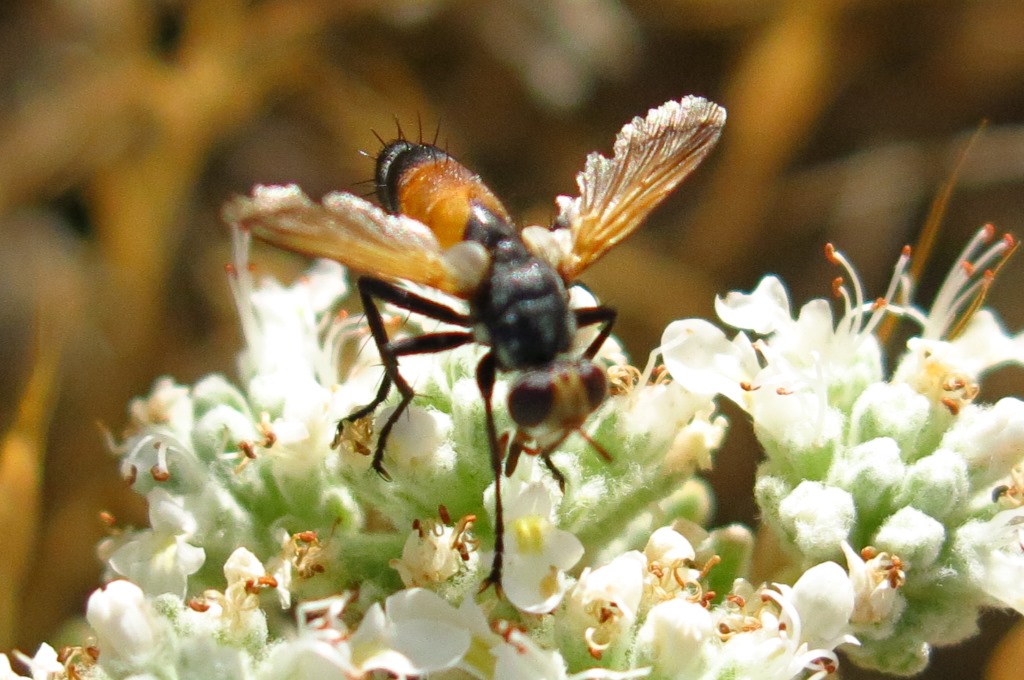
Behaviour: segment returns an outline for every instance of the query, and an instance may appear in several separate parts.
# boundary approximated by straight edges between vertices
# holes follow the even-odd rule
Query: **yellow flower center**
[[[511,528],[520,552],[526,554],[538,554],[542,552],[546,537],[551,527],[550,519],[537,515],[529,515],[517,519],[512,522]]]

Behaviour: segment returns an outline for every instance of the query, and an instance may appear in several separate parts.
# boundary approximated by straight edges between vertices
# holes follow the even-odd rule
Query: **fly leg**
[[[389,339],[378,301],[439,321],[468,328],[473,324],[470,317],[441,303],[430,300],[385,280],[363,277],[358,280],[358,289],[370,331],[383,363],[385,374],[377,393],[372,401],[341,420],[332,445],[337,446],[340,442],[345,424],[370,416],[387,397],[393,384],[401,395],[401,402],[389,416],[378,437],[373,457],[372,468],[384,479],[391,480],[383,465],[384,450],[391,430],[414,396],[413,389],[400,373],[398,358],[407,355],[443,352],[473,341],[472,333],[465,331],[432,333],[393,341]]]
[[[492,471],[495,481],[495,519],[494,530],[495,534],[494,553],[491,570],[481,586],[482,591],[493,584],[500,597],[502,591],[502,575],[504,551],[504,517],[501,493],[501,483],[503,474],[502,465],[503,452],[500,444],[494,419],[492,399],[496,376],[496,362],[492,353],[488,353],[480,361],[477,368],[477,382],[485,405],[486,424]]]
[[[555,442],[551,443],[545,451],[530,444],[530,437],[517,430],[511,438],[507,436],[502,438],[502,444],[508,446],[508,453],[504,463],[504,475],[509,478],[514,472],[521,454],[525,453],[528,455],[539,456],[559,486],[560,490],[564,493],[566,486],[566,479],[564,475],[557,467],[550,458],[550,453],[560,445],[568,435],[568,432]]]
[[[605,306],[582,308],[574,310],[578,328],[600,324],[601,326],[598,334],[586,349],[583,356],[591,361],[609,337],[617,315],[616,309]]]

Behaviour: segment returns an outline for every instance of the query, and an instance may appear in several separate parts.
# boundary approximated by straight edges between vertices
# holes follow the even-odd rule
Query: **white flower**
[[[363,673],[353,664],[351,650],[347,642],[352,634],[342,618],[352,596],[345,595],[300,603],[296,609],[298,635],[296,639],[282,642],[273,647],[258,676],[262,680],[277,680],[282,677],[313,680],[324,677],[360,677]]]
[[[797,581],[791,589],[777,584],[780,593],[788,596],[799,616],[800,628],[791,631],[793,635],[812,648],[832,649],[841,644],[857,642],[850,634],[850,619],[854,609],[855,599],[854,587],[846,571],[834,562],[826,562],[808,569]]]
[[[46,643],[42,643],[34,656],[30,657],[18,651],[14,652],[15,657],[28,667],[32,680],[56,680],[65,676],[65,669],[58,659],[58,655],[54,648]],[[22,677],[16,675],[13,677]]]
[[[788,538],[797,544],[802,553],[813,559],[827,558],[837,552],[842,541],[846,540],[854,525],[856,517],[856,507],[853,497],[845,490],[812,481],[803,481],[782,501],[778,510],[780,520]]]
[[[734,327],[748,329],[758,335],[767,335],[792,324],[792,317],[788,295],[783,284],[777,277],[767,276],[760,281],[755,290],[748,294],[732,291],[724,298],[716,297],[716,311],[722,321]]]
[[[401,558],[390,560],[390,566],[398,571],[405,587],[426,586],[444,582],[463,570],[474,571],[478,561],[478,555],[469,534],[474,520],[471,516],[462,519],[453,525],[448,521],[437,521],[431,518],[416,521],[404,545]]]
[[[532,471],[536,465],[531,458],[521,461],[515,475],[509,479],[503,498],[505,513],[505,547],[503,587],[509,601],[522,611],[530,613],[547,613],[558,605],[568,585],[564,571],[575,565],[583,557],[584,549],[582,543],[572,534],[556,526],[555,506],[561,495],[550,481],[537,479],[527,482],[520,481],[533,476]]]
[[[996,234],[992,225],[987,225],[977,232],[961,253],[939,290],[927,314],[913,307],[904,312],[922,326],[921,336],[907,341],[908,349],[895,373],[894,379],[905,382],[934,403],[942,405],[955,415],[978,394],[978,379],[988,370],[1006,362],[1024,363],[1024,342],[1008,335],[992,312],[984,309],[972,310],[975,299],[991,284],[990,269],[1007,258],[1015,242],[1008,235],[992,243]]]
[[[1024,401],[1009,396],[991,405],[972,405],[964,409],[950,428],[943,436],[940,446],[956,453],[964,458],[968,464],[973,486],[983,488],[1007,477],[1013,468],[1024,460]]]
[[[680,597],[657,603],[650,611],[637,635],[637,644],[640,651],[639,662],[652,664],[656,670],[666,677],[680,677],[700,664],[705,644],[714,638],[715,630],[711,615],[704,606]]]
[[[646,561],[645,588],[645,598],[651,605],[674,598],[689,583],[696,582],[700,570],[693,569],[692,565],[696,555],[693,547],[687,539],[671,527],[662,527],[653,532],[644,550]]]
[[[325,570],[322,545],[316,532],[312,531],[300,532],[292,534],[281,527],[273,532],[279,541],[280,549],[277,554],[268,559],[266,571],[276,584],[275,589],[282,609],[290,609],[292,601],[292,590],[297,580],[307,579]]]
[[[788,296],[782,283],[776,277],[766,276],[751,294],[734,292],[716,300],[716,312],[725,323],[767,338],[767,347],[761,350],[768,365],[775,364],[779,375],[779,385],[790,392],[800,391],[805,385],[815,386],[824,379],[826,384],[849,381],[859,371],[861,362],[866,362],[870,371],[878,361],[878,349],[871,332],[882,317],[882,308],[864,300],[859,278],[839,252],[828,248],[828,257],[846,268],[851,278],[852,296],[841,288],[846,304],[845,313],[838,321],[834,320],[830,303],[822,299],[813,300],[803,306],[796,318],[792,317]],[[756,386],[765,383],[757,380],[752,383]]]
[[[835,563],[828,562],[814,566],[803,574],[793,587],[780,584],[755,591],[742,581],[734,590],[739,609],[731,611],[728,606],[715,613],[718,618],[716,625],[725,642],[717,653],[705,658],[713,671],[708,677],[718,677],[724,674],[761,680],[788,680],[810,670],[810,677],[819,680],[834,671],[839,665],[833,649],[840,644],[857,644],[857,640],[849,632],[849,620],[854,608],[854,590],[846,572]]]
[[[989,310],[981,309],[974,313],[961,334],[953,341],[916,337],[908,339],[907,348],[894,375],[894,379],[908,384],[935,404],[941,404],[955,414],[977,396],[979,378],[991,368],[1007,362],[1024,363],[1024,348],[1018,347]]]
[[[386,451],[387,459],[400,468],[404,468],[403,474],[414,474],[417,469],[428,469],[432,474],[444,473],[454,466],[455,453],[449,441],[453,426],[451,416],[436,409],[414,405],[410,405],[395,424],[388,438]],[[375,417],[377,432],[381,429],[395,408],[384,408]]]
[[[274,472],[292,480],[316,474],[329,458],[335,455],[330,448],[335,434],[339,417],[332,392],[310,379],[302,380],[291,380],[286,392],[279,392],[284,398],[282,415],[274,419],[270,427],[274,440],[273,445],[263,449],[262,453],[273,461]]]
[[[343,266],[331,260],[318,260],[308,274],[286,289],[273,279],[264,278],[258,286],[254,285],[248,258],[251,237],[247,231],[233,229],[233,266],[229,280],[239,313],[248,350],[240,357],[241,374],[247,376],[277,376],[280,380],[314,378],[323,386],[334,385],[337,377],[336,357],[330,344],[321,340],[319,319],[338,299],[347,293]]]
[[[238,547],[226,560],[223,569],[227,584],[222,598],[218,598],[222,610],[222,614],[229,631],[240,640],[248,631],[261,630],[264,626],[265,616],[260,608],[259,591],[267,587],[276,587],[276,582],[272,576],[268,575],[262,563],[252,552],[243,547]]]
[[[186,592],[187,578],[199,570],[205,560],[205,549],[188,543],[197,530],[196,517],[185,509],[183,501],[158,486],[147,495],[151,529],[138,532],[109,556],[108,564],[114,571],[139,585],[147,594],[173,593],[183,598]]]
[[[612,398],[613,407],[621,414],[618,423],[621,434],[626,437],[642,437],[649,443],[641,449],[655,454],[668,473],[690,473],[695,469],[710,469],[713,452],[721,445],[728,423],[725,418],[715,413],[715,406],[711,396],[692,392],[676,381],[657,380],[651,385],[647,377],[653,368],[653,362],[637,379],[637,385],[624,394]]]
[[[280,680],[285,677],[291,680],[318,680],[322,678],[358,678],[363,674],[351,663],[349,646],[342,644],[333,644],[326,640],[309,636],[305,636],[297,639],[281,642],[271,648],[268,658],[260,668],[257,675],[260,680]]]
[[[11,667],[10,660],[6,653],[0,653],[0,680],[24,680],[25,676],[15,673]]]
[[[849,403],[864,386],[881,378],[881,353],[873,332],[887,310],[899,311],[891,302],[901,286],[909,255],[900,258],[885,296],[881,301],[866,301],[859,278],[842,254],[830,247],[825,250],[830,261],[843,267],[849,276],[850,290],[840,283],[834,290],[844,298],[844,314],[835,321],[829,301],[818,298],[804,305],[794,320],[785,288],[776,277],[765,277],[751,294],[733,292],[716,301],[716,312],[725,323],[763,338],[753,344],[742,331],[729,341],[719,329],[701,320],[687,320],[670,323],[663,336],[661,348],[666,366],[674,378],[691,390],[722,394],[750,413],[758,427],[772,434],[776,439],[794,441],[791,429],[804,423],[805,433],[796,435],[796,442],[813,442],[835,435],[837,415],[830,413],[830,403]]]
[[[165,428],[177,438],[187,441],[193,421],[193,407],[189,388],[176,384],[170,377],[162,377],[156,381],[149,396],[144,398],[136,398],[131,401],[128,408],[132,427],[140,429],[151,427]]]
[[[650,670],[646,668],[620,672],[601,668],[592,668],[571,675],[567,674],[565,661],[557,650],[544,649],[525,633],[515,628],[509,627],[504,634],[504,643],[492,650],[496,660],[493,675],[486,677],[490,680],[522,680],[526,679],[561,680],[627,680],[648,676]]]
[[[493,680],[518,680],[528,678],[541,678],[559,680],[567,678],[565,662],[557,651],[544,649],[528,636],[517,630],[509,629],[506,642],[493,650],[496,661]]]
[[[853,612],[850,616],[851,623],[861,626],[884,624],[877,631],[872,631],[872,637],[882,638],[893,626],[905,607],[907,601],[899,591],[905,581],[902,561],[897,557],[884,552],[877,552],[867,561],[844,540],[842,547],[848,566],[850,580],[853,586],[855,599]]]
[[[390,596],[383,607],[376,605],[372,606],[349,641],[353,660],[364,672],[372,670],[385,670],[400,676],[425,674],[452,667],[460,661],[470,647],[471,635],[458,619],[457,610],[433,592],[422,589],[407,589]]]
[[[268,662],[268,670],[261,676],[269,679],[283,676],[308,678],[324,677],[323,672],[346,677],[361,677],[375,670],[387,672],[402,678],[423,675],[457,667],[478,678],[493,678],[495,663],[491,649],[503,644],[503,640],[491,630],[482,612],[469,597],[458,610],[429,590],[415,588],[400,591],[387,599],[384,605],[372,604],[354,634],[345,623],[343,617],[349,597],[335,597],[300,605],[297,612],[299,639],[275,647]],[[296,676],[290,670],[297,667],[303,671]]]
[[[674,322],[667,327],[662,337],[661,351],[667,368],[675,380],[696,393],[723,395],[751,414],[758,428],[787,447],[817,446],[838,436],[842,419],[827,403],[832,384],[863,379],[862,374],[874,375],[879,365],[876,346],[863,340],[859,333],[829,334],[808,331],[805,326],[831,327],[831,314],[825,301],[815,301],[805,306],[799,319],[784,325],[766,325],[765,313],[753,313],[753,304],[743,296],[742,301],[728,299],[720,311],[737,323],[745,316],[752,317],[745,322],[758,328],[772,328],[775,334],[753,344],[742,331],[729,341],[723,332],[708,322],[694,319]],[[749,297],[769,304],[778,304],[774,297],[755,292]],[[860,359],[851,355],[852,350],[867,353]],[[785,316],[781,313],[766,315],[770,318]]]
[[[701,319],[690,319],[672,322],[663,333],[660,350],[667,368],[676,382],[692,392],[710,397],[721,393],[742,408],[748,407],[744,386],[751,384],[761,369],[754,349],[746,335],[740,332],[732,341],[728,340],[724,332],[709,322]]]
[[[1024,508],[1014,508],[1002,511],[986,522],[973,521],[963,526],[957,534],[957,545],[972,561],[977,568],[971,572],[981,590],[999,602],[1024,614]]]
[[[566,616],[573,629],[582,633],[591,656],[599,659],[604,651],[621,640],[631,628],[636,619],[644,588],[644,576],[647,570],[647,561],[641,552],[629,551],[615,558],[611,563],[595,569],[586,568],[568,595],[566,603]]]
[[[191,444],[194,424],[193,402],[188,388],[177,385],[167,377],[157,380],[149,397],[134,399],[129,406],[132,422],[131,434],[122,444],[117,444],[111,439],[109,443],[111,450],[122,456],[120,468],[122,476],[140,493],[145,494],[157,485],[169,482],[177,489],[194,489],[203,486],[209,474],[197,456]]]
[[[158,616],[140,588],[130,581],[117,580],[94,592],[88,599],[86,618],[96,633],[98,646],[101,652],[100,663],[112,671],[111,663],[122,664],[128,668],[143,668],[146,661],[159,653],[159,649],[166,642],[169,629],[166,620]]]

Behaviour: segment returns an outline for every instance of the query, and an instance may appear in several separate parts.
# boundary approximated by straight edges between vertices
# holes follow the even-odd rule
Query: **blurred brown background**
[[[0,545],[5,553],[0,598],[0,647],[32,650],[82,605],[99,577],[94,547],[103,530],[96,513],[107,509],[123,522],[145,523],[143,505],[123,487],[96,423],[119,431],[128,401],[165,373],[187,384],[212,371],[232,372],[240,340],[222,269],[229,258],[227,233],[217,216],[221,202],[257,182],[297,182],[313,195],[340,188],[363,192],[373,164],[357,151],[374,152],[399,121],[409,136],[435,134],[459,158],[479,171],[523,220],[546,223],[553,214],[553,195],[575,192],[574,175],[589,150],[609,151],[614,134],[629,118],[688,92],[708,96],[730,109],[723,143],[638,235],[589,272],[586,281],[602,300],[620,309],[618,332],[641,365],[670,319],[710,314],[713,294],[753,285],[766,272],[783,274],[797,301],[827,294],[833,271],[824,263],[820,247],[831,239],[856,262],[873,296],[881,292],[902,244],[915,241],[934,193],[950,172],[959,149],[983,118],[991,123],[964,165],[919,297],[927,301],[969,233],[985,222],[1024,234],[1024,4],[1017,0],[549,0],[322,0],[11,0],[0,7],[0,433]],[[735,425],[712,477],[721,494],[718,521],[752,520],[750,485],[758,453],[742,416],[732,413]],[[980,641],[939,654],[928,678],[1009,677],[1014,661],[987,662],[1011,618],[993,614]],[[1019,296],[1024,266],[1015,261],[1001,277],[990,298],[1012,330],[1024,326]],[[1021,372],[1008,371],[985,383],[984,397],[1020,392]],[[260,267],[298,271],[297,259],[261,249]]]

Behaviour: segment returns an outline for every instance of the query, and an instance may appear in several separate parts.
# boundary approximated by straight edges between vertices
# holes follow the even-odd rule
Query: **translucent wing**
[[[356,270],[382,278],[407,280],[463,297],[467,292],[458,272],[445,257],[435,235],[419,221],[400,215],[391,215],[365,200],[348,193],[330,193],[319,203],[314,202],[295,185],[282,186],[257,186],[249,197],[237,196],[224,206],[223,215],[227,222],[249,230],[259,238],[280,247],[311,256],[332,258]]]
[[[643,220],[701,161],[717,141],[726,119],[725,109],[705,99],[691,96],[678,101],[671,101],[649,112],[645,118],[636,117],[619,132],[614,143],[614,156],[609,159],[597,153],[588,155],[584,171],[576,177],[581,195],[575,199],[563,196],[556,198],[560,211],[556,225],[569,229],[568,250],[562,253],[559,271],[570,282],[609,250],[633,233]],[[552,235],[562,236],[556,228]]]

